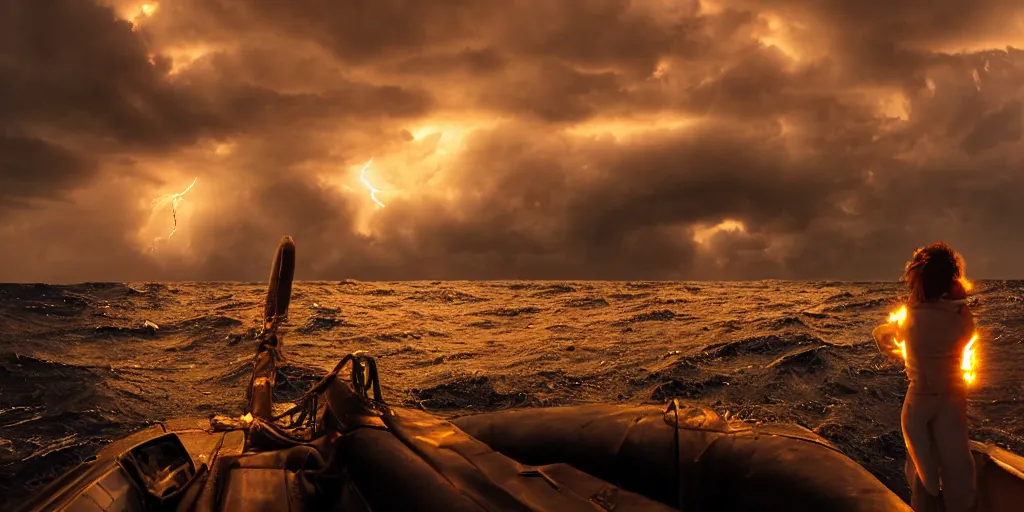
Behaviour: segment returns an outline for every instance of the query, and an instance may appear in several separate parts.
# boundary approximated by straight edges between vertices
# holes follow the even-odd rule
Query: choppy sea
[[[297,396],[348,352],[365,351],[377,358],[386,400],[448,416],[479,411],[598,402],[661,403],[675,397],[712,407],[730,418],[799,423],[832,441],[901,496],[909,496],[902,471],[905,454],[898,417],[907,383],[903,369],[879,356],[869,332],[899,305],[902,287],[895,283],[787,282],[340,282],[296,282],[283,344],[287,362],[277,391],[282,399]],[[253,335],[266,286],[260,283],[101,283],[64,286],[0,284],[0,510],[8,510],[55,477],[94,453],[106,442],[162,419],[241,413],[254,349]],[[978,348],[981,371],[968,407],[973,437],[1024,454],[1024,369],[1024,282],[978,282],[971,303],[982,332]]]

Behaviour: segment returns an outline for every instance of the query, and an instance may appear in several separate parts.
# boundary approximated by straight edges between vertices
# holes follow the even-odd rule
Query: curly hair
[[[915,249],[911,262],[907,263],[903,278],[907,283],[910,294],[910,301],[915,303],[931,301],[947,296],[958,298],[966,298],[966,292],[960,280],[964,275],[964,262],[961,256],[945,242],[937,242],[926,247]]]

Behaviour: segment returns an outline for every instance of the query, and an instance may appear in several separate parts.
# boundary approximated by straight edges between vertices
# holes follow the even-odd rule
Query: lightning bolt
[[[365,176],[366,171],[373,161],[373,157],[362,167],[360,174],[360,178],[361,182],[365,185],[370,192],[370,197],[380,208],[384,208],[385,206],[381,201],[377,199],[376,194],[381,191],[377,189],[372,185],[368,181]]]
[[[177,223],[176,211],[178,206],[185,196],[194,186],[199,178],[194,178],[193,182],[183,191],[179,193],[165,195],[153,201],[153,213],[169,204],[171,205],[173,222],[173,226],[171,231],[167,238],[168,239],[176,233]]]

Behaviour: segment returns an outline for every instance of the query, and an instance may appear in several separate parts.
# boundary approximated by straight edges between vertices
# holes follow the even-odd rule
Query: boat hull
[[[453,420],[462,430],[506,455],[527,464],[567,463],[599,478],[685,510],[806,510],[863,511],[910,510],[905,503],[862,467],[848,458],[825,440],[804,429],[789,425],[754,425],[726,422],[706,408],[681,406],[678,411],[652,406],[589,405],[585,406],[524,410],[468,416]]]
[[[346,415],[349,425],[314,443],[261,452],[247,451],[247,429],[216,431],[206,418],[168,422],[150,427],[109,445],[94,458],[55,481],[21,510],[28,511],[160,511],[301,510],[376,511],[401,510],[446,511],[554,511],[597,510],[636,511],[817,510],[862,511],[910,510],[908,506],[870,474],[823,439],[802,428],[790,425],[748,425],[724,422],[705,408],[680,406],[679,411],[652,406],[589,405],[585,406],[518,410],[464,416],[449,422],[418,410],[390,407],[377,416]],[[979,511],[1014,512],[1024,500],[1024,458],[991,445],[976,442],[971,444],[979,471]],[[162,500],[153,498],[140,477],[126,470],[124,454],[172,435],[189,454],[192,479]]]

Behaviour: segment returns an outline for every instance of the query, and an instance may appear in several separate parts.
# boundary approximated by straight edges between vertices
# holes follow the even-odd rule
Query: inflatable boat
[[[420,410],[394,406],[383,400],[375,359],[362,353],[351,354],[293,404],[274,404],[273,395],[282,348],[277,328],[287,312],[294,266],[294,245],[286,236],[277,251],[249,387],[247,414],[241,417],[220,416],[164,422],[110,444],[91,459],[50,484],[20,510],[29,511],[203,511],[346,511],[532,511],[536,512],[615,511],[907,511],[911,508],[867,471],[822,438],[794,424],[757,425],[724,420],[711,409],[674,400],[663,406],[593,405],[527,409],[469,415],[449,421]],[[1024,502],[1024,459],[994,447],[975,443],[982,511],[1017,511]]]

